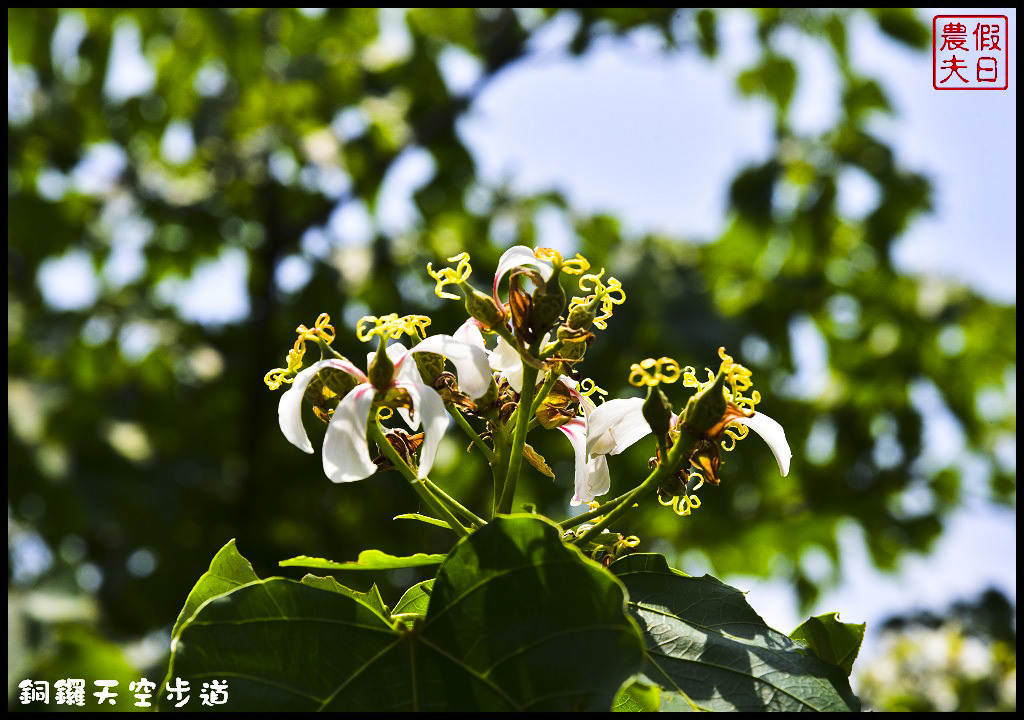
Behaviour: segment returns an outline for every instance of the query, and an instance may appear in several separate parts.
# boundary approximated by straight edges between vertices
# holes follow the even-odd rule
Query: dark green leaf
[[[687,577],[671,572],[663,556],[638,554],[624,557],[609,567],[625,583],[629,594],[629,607],[643,630],[648,657],[644,673],[662,688],[662,706],[687,704],[691,709],[722,711],[762,711],[851,710],[860,707],[842,670],[815,657],[785,635],[769,628],[747,603],[741,592],[710,577]]]
[[[456,711],[461,710],[609,710],[618,687],[642,666],[641,638],[625,609],[623,588],[615,579],[574,549],[563,544],[555,526],[534,517],[501,517],[459,542],[441,567],[422,620],[393,627],[363,602],[332,587],[329,591],[279,578],[254,582],[207,602],[184,626],[172,657],[170,675],[199,685],[210,677],[228,678],[232,710]],[[421,607],[427,587],[421,583],[398,606],[405,611]]]
[[[839,621],[838,613],[828,613],[809,618],[790,634],[791,638],[808,646],[822,661],[839,666],[849,676],[863,640],[866,624],[843,623]]]
[[[366,550],[359,553],[358,561],[350,562],[338,562],[325,559],[306,556],[300,556],[282,561],[278,564],[283,567],[300,567],[339,570],[380,570],[435,565],[441,564],[446,556],[442,554],[431,554],[417,553],[411,556],[398,557],[376,550]]]

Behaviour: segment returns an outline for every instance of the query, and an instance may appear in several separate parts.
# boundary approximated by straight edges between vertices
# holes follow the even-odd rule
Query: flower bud
[[[566,296],[559,279],[560,273],[555,271],[548,280],[534,291],[530,321],[534,331],[538,337],[542,335],[556,325],[564,309],[566,301]]]
[[[444,370],[445,364],[445,357],[439,354],[427,352],[417,352],[412,354],[420,375],[424,383],[433,386],[438,378]]]
[[[383,391],[388,389],[392,384],[395,370],[395,366],[386,351],[386,340],[382,337],[380,340],[377,352],[372,362],[369,364],[367,376],[374,388]]]
[[[650,386],[648,390],[648,395],[642,406],[642,414],[655,436],[660,437],[667,435],[671,427],[672,407],[664,393],[658,387]]]
[[[699,437],[704,437],[717,425],[721,423],[726,414],[725,382],[726,378],[724,372],[720,370],[713,383],[701,390],[688,401],[683,416],[683,421],[687,428]]]
[[[503,310],[497,305],[492,297],[475,289],[467,283],[461,283],[459,287],[464,294],[466,310],[471,317],[483,324],[484,328],[491,329],[501,326],[505,323],[505,316]]]
[[[567,323],[568,327],[577,330],[589,330],[597,316],[597,311],[598,302],[596,299],[589,302],[577,304],[571,307],[569,313]]]

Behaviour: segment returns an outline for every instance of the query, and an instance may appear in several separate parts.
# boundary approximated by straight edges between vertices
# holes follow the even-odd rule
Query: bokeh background
[[[1015,261],[1015,13],[1010,18],[1010,91],[942,94],[931,89],[931,13],[910,11],[474,10],[9,10],[8,39],[8,449],[8,694],[23,679],[163,677],[168,632],[187,593],[219,547],[233,537],[261,575],[288,574],[276,561],[299,554],[351,560],[360,549],[443,551],[451,540],[441,530],[391,519],[419,508],[415,494],[394,474],[340,487],[325,480],[319,461],[284,442],[263,373],[282,364],[297,325],[331,313],[344,354],[364,355],[351,332],[362,314],[429,313],[436,332],[452,332],[464,318],[459,304],[437,300],[424,266],[468,249],[482,289],[502,250],[515,243],[579,251],[623,281],[628,296],[580,368],[616,397],[635,393],[625,382],[631,362],[662,354],[699,367],[716,365],[719,345],[753,369],[765,411],[783,423],[794,450],[793,470],[781,480],[769,450],[752,440],[727,456],[721,486],[703,491],[700,511],[684,519],[653,503],[632,515],[630,529],[688,573],[713,572],[741,587],[770,623],[789,632],[807,612],[841,611],[844,621],[869,621],[869,642],[855,677],[868,704],[882,709],[1015,708]],[[521,484],[522,498],[557,518],[566,514],[573,473],[571,450],[557,432],[535,441],[558,475],[554,484],[536,474]],[[484,505],[490,485],[483,464],[450,432],[432,475],[470,503]],[[614,493],[642,477],[651,449],[640,444],[612,461]],[[391,603],[417,575],[394,572],[344,579],[351,584],[378,582]]]

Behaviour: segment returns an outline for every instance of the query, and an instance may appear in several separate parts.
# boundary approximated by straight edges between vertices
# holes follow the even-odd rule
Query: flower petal
[[[502,305],[498,292],[498,288],[503,277],[516,267],[530,266],[537,267],[545,281],[551,277],[553,270],[551,266],[537,259],[532,248],[520,245],[508,249],[500,258],[495,274],[493,289],[494,298],[497,304]]]
[[[303,425],[301,413],[303,397],[308,386],[321,368],[329,366],[343,371],[355,377],[362,382],[366,382],[366,376],[348,360],[331,359],[315,363],[297,374],[290,387],[281,397],[279,403],[279,424],[282,432],[287,440],[304,452],[312,454],[314,451]]]
[[[588,458],[586,448],[586,437],[587,425],[585,419],[576,417],[557,428],[566,435],[573,447],[575,455],[575,492],[570,504],[576,506],[593,499],[593,495],[589,491],[589,477]]]
[[[506,378],[513,389],[518,393],[522,393],[523,379],[523,365],[518,351],[506,341],[499,336],[495,350],[489,355],[489,364],[492,369],[498,372]]]
[[[606,455],[597,455],[592,457],[588,463],[588,489],[589,498],[584,502],[590,502],[597,496],[606,494],[610,488],[610,474]]]
[[[338,483],[360,480],[372,475],[377,469],[369,455],[366,438],[368,419],[376,390],[369,384],[362,384],[357,386],[342,399],[335,411],[324,440],[322,455],[325,473],[331,481]]]
[[[470,318],[457,329],[453,335],[456,340],[486,350],[486,344],[481,329],[480,323],[472,318]]]
[[[413,419],[416,424],[413,429],[422,422],[424,433],[424,440],[420,450],[418,478],[423,478],[427,476],[432,467],[441,438],[446,430],[449,421],[441,396],[429,386],[418,382],[401,382],[396,385],[408,392],[413,402]]]
[[[442,355],[455,365],[460,389],[474,399],[481,397],[486,393],[492,379],[491,369],[488,362],[488,354],[485,349],[462,342],[449,335],[434,335],[423,340],[411,349],[409,353],[422,352],[430,352]]]
[[[592,454],[616,454],[620,453],[650,433],[652,429],[642,415],[642,406],[644,401],[641,397],[640,398],[615,399],[604,402],[589,414],[588,423],[588,451]]]
[[[781,474],[784,477],[788,475],[792,453],[783,429],[779,423],[763,413],[755,412],[753,416],[736,418],[733,422],[747,426],[756,432],[768,445],[772,451],[779,466]]]

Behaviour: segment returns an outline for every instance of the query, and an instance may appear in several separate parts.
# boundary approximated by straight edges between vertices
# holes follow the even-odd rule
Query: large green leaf
[[[630,610],[642,628],[647,651],[645,674],[662,688],[662,709],[681,709],[731,711],[848,711],[860,708],[842,669],[819,659],[788,637],[768,627],[746,601],[741,592],[709,576],[690,578],[670,569],[661,555],[637,554],[620,559],[609,566],[628,589]]]
[[[214,678],[228,680],[231,710],[386,710],[608,710],[621,683],[640,669],[643,661],[642,641],[626,610],[623,589],[613,577],[561,541],[555,526],[534,517],[501,517],[459,542],[440,569],[430,593],[425,617],[416,622],[390,624],[357,597],[279,578],[253,582],[208,601],[184,625],[172,656],[170,675],[190,682],[195,689]],[[422,598],[409,598],[408,607],[419,607]]]

